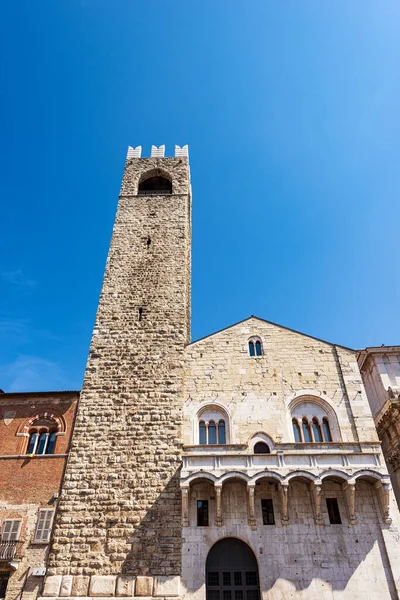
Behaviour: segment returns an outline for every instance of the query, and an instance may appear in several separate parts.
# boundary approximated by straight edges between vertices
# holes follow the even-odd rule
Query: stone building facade
[[[153,147],[150,158],[141,158],[141,148],[129,148],[120,197],[60,501],[58,507],[44,585],[40,590],[43,598],[183,598],[190,600],[280,600],[288,598],[349,599],[394,599],[400,594],[400,517],[354,351],[322,341],[253,316],[205,338],[190,343],[191,191],[187,147],[176,147],[174,158],[164,158],[164,148]]]
[[[358,362],[380,441],[382,445],[382,450],[384,454],[398,504],[400,507],[400,346],[385,346],[368,348],[358,353]]]
[[[0,543],[0,598],[26,600],[38,595],[42,588],[43,576],[46,567],[54,515],[57,508],[79,394],[79,392],[44,392],[38,393],[0,393],[0,522],[1,526]]]

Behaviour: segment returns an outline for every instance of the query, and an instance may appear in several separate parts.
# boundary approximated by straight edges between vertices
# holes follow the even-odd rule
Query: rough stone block
[[[61,584],[62,576],[60,575],[56,575],[54,576],[50,576],[46,578],[44,586],[43,595],[48,597],[53,596],[59,596]]]
[[[174,596],[179,596],[180,576],[157,576],[155,579],[154,596],[158,597],[161,596],[165,597]]]
[[[107,575],[105,576],[92,576],[90,581],[89,596],[98,597],[111,597],[115,595],[116,579],[116,575]]]
[[[74,576],[73,580],[72,589],[72,597],[84,597],[88,595],[88,590],[90,578],[89,576]]]
[[[136,580],[135,591],[135,596],[152,596],[153,590],[153,578],[148,576],[137,576]]]
[[[72,575],[63,575],[62,578],[60,593],[59,595],[62,597],[70,597],[72,593],[72,589],[73,577]]]
[[[130,597],[134,597],[134,593],[135,581],[136,577],[127,575],[121,575],[117,577],[116,592],[116,596]]]

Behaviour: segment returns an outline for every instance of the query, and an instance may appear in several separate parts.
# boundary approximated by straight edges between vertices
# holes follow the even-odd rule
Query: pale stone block
[[[134,596],[135,576],[121,575],[117,577],[116,590],[116,596],[132,597]]]
[[[86,597],[88,593],[88,590],[90,578],[89,576],[74,576],[73,580],[72,589],[72,597]]]
[[[95,597],[111,597],[115,595],[116,579],[116,575],[108,575],[106,576],[92,576],[90,582],[89,595]]]
[[[46,578],[44,586],[43,595],[48,597],[53,596],[59,596],[60,589],[61,585],[62,575],[56,575],[54,576],[50,576]]]
[[[162,596],[166,597],[171,596],[179,596],[180,576],[157,576],[155,579],[154,596]]]
[[[148,576],[137,576],[136,580],[135,591],[135,596],[152,596],[153,590],[153,578]]]
[[[72,593],[72,589],[73,577],[72,575],[63,575],[62,578],[60,593],[59,595],[62,597],[70,597]]]

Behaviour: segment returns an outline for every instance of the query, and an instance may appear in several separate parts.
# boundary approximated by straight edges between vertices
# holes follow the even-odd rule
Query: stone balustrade
[[[264,471],[275,471],[284,477],[293,471],[304,469],[309,470],[316,475],[323,471],[334,469],[342,470],[350,475],[361,469],[371,469],[381,471],[381,454],[379,444],[368,444],[348,443],[344,444],[330,443],[308,444],[279,444],[271,454],[250,454],[247,447],[243,445],[209,446],[186,446],[184,449],[181,481],[185,481],[193,474],[197,472],[207,472],[218,478],[229,472],[239,470],[250,478]]]

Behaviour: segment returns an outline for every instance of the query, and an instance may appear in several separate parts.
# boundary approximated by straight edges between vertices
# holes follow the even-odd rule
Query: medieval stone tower
[[[118,208],[62,490],[42,593],[44,600],[68,599],[215,600],[394,600],[400,598],[400,517],[357,362],[357,352],[253,316],[200,339],[190,341],[190,289],[191,195],[187,147],[175,147],[175,158],[164,158],[164,148],[153,147],[150,158],[141,158],[141,148],[128,150]],[[32,459],[31,447],[43,423],[38,414],[27,421],[21,460]],[[36,600],[28,588],[21,600]],[[54,435],[68,435],[67,430],[54,430]],[[39,518],[36,532],[44,529]]]
[[[127,573],[171,576],[180,573],[181,555],[181,512],[178,468],[181,464],[184,346],[189,341],[190,307],[191,196],[187,147],[176,147],[175,158],[164,158],[164,148],[152,147],[151,158],[141,158],[141,148],[129,149],[126,162],[119,202],[87,365],[49,562],[50,572],[79,575]],[[72,589],[72,595],[87,594],[87,590]],[[79,585],[86,585],[85,578],[75,578]]]

